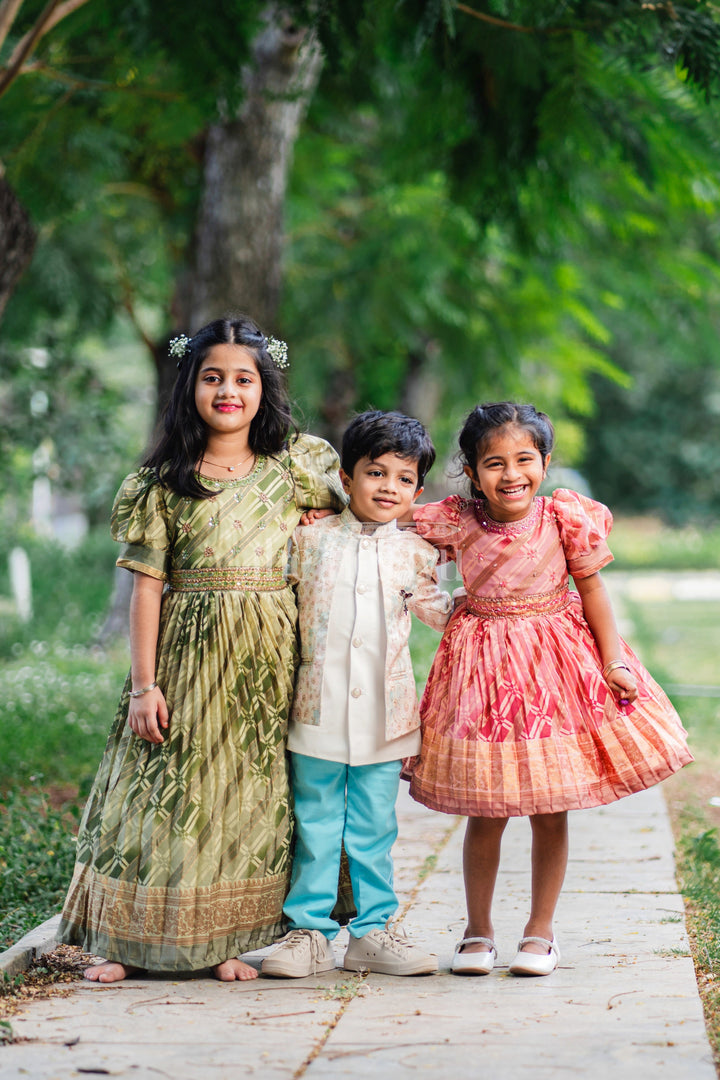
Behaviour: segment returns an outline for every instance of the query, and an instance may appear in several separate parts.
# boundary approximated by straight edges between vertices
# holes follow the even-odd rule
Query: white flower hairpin
[[[169,355],[177,360],[179,366],[189,347],[191,340],[186,334],[180,334],[170,340],[168,349]]]
[[[273,337],[267,337],[267,350],[277,368],[285,369],[289,366],[288,353],[288,348],[286,342],[277,339]]]

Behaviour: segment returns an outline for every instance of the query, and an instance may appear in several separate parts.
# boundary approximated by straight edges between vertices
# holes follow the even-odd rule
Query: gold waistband
[[[186,570],[172,570],[170,578],[170,588],[174,591],[220,591],[225,590],[248,591],[272,591],[286,588],[286,583],[282,570],[278,568],[254,567],[235,567],[231,568],[213,568]]]
[[[555,613],[564,609],[570,602],[571,594],[566,584],[548,593],[513,597],[491,598],[478,596],[471,593],[467,595],[466,609],[469,613],[482,618],[497,619],[518,618]]]

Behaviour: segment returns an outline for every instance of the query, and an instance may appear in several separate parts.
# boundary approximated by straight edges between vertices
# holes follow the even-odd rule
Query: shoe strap
[[[518,945],[518,952],[522,951],[525,944],[534,943],[545,947],[548,953],[553,952],[558,954],[558,948],[556,942],[553,940],[551,941],[545,938],[536,936],[528,936],[522,938]]]
[[[456,947],[455,951],[458,955],[463,947],[463,946],[471,944],[483,944],[487,945],[494,956],[497,957],[497,950],[494,941],[486,937],[466,937],[461,940]]]

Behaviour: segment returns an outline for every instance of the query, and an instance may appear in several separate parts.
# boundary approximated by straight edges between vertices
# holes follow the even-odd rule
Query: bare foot
[[[113,983],[125,979],[141,969],[116,962],[106,961],[101,963],[94,965],[84,971],[84,976],[87,980],[103,983]]]
[[[236,958],[232,958],[215,966],[213,970],[215,977],[222,981],[251,980],[258,977],[258,971],[253,967]]]

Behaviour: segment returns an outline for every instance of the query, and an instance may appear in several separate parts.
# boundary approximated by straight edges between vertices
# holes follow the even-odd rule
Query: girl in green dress
[[[296,664],[296,612],[293,592],[283,580],[287,541],[306,507],[343,507],[336,452],[324,441],[304,434],[288,439],[292,417],[280,367],[287,365],[285,344],[266,338],[251,319],[215,320],[190,339],[183,336],[171,342],[171,352],[179,358],[179,374],[165,416],[164,433],[141,469],[127,476],[116,498],[111,521],[113,537],[126,545],[117,563],[135,573],[130,615],[131,668],[80,828],[76,868],[61,917],[60,940],[107,959],[84,972],[89,979],[105,983],[120,980],[136,969],[175,971],[211,968],[222,981],[255,978],[256,969],[238,959],[239,954],[268,945],[284,932],[282,906],[288,885],[291,833],[285,748],[287,720]]]

